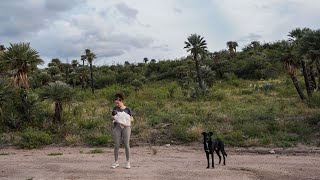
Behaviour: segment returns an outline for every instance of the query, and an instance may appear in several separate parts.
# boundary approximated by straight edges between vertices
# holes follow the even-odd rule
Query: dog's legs
[[[212,158],[211,156],[212,160],[212,168],[214,168],[214,152],[212,152],[211,154]]]
[[[225,162],[225,158],[227,155],[225,151],[224,152],[224,147],[221,151],[223,156],[223,160],[224,160],[223,164],[226,165]]]
[[[216,154],[218,155],[219,159],[219,165],[221,162],[221,156],[219,150],[216,150]]]
[[[210,166],[209,158],[209,154],[210,153],[206,152],[207,164],[207,168],[211,167]]]

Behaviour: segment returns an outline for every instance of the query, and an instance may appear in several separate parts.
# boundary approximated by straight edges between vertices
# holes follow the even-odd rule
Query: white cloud
[[[39,51],[43,57],[58,57],[62,59],[78,59],[87,47],[97,54],[96,64],[130,61],[141,61],[145,57],[159,59],[173,59],[188,55],[184,48],[184,42],[191,33],[198,33],[207,40],[209,51],[215,51],[226,47],[225,42],[236,39],[241,47],[252,40],[271,41],[285,38],[289,31],[296,27],[320,28],[319,15],[320,1],[310,0],[270,0],[266,1],[250,0],[204,0],[200,2],[189,0],[111,0],[106,1],[100,0],[73,1],[51,0],[25,0],[17,1],[3,0],[0,7],[0,43],[7,45],[11,42],[22,41],[30,41],[32,46]]]
[[[247,36],[257,35],[252,39],[263,41],[272,41],[280,39],[286,39],[286,36],[291,29],[298,27],[304,27],[306,26],[314,28],[320,27],[316,19],[318,19],[319,15],[318,11],[320,7],[320,1],[308,0],[270,0],[266,1],[248,0],[223,0],[225,1],[212,0],[212,4],[218,7],[224,15],[236,30],[232,36],[233,38],[242,40],[245,39],[252,40]]]

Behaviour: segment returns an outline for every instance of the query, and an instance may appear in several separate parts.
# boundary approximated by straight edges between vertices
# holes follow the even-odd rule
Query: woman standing
[[[131,130],[131,126],[124,126],[118,123],[114,122],[113,132],[114,140],[114,153],[115,161],[112,165],[111,167],[116,169],[119,165],[118,160],[118,155],[121,139],[122,138],[124,143],[126,156],[126,168],[129,169],[131,168],[129,159],[130,155],[130,140]],[[112,118],[114,121],[114,117],[117,112],[124,112],[130,115],[130,120],[132,124],[134,120],[133,118],[131,109],[125,106],[123,102],[125,98],[124,94],[122,93],[117,93],[114,99],[114,103],[117,105],[113,108],[112,113]]]

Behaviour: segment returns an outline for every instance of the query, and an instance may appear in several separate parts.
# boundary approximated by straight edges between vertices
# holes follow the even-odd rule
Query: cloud
[[[133,15],[132,18],[136,18],[136,13],[129,13],[125,15],[113,14],[118,11],[113,4],[103,8],[95,8],[90,4],[86,4],[87,8],[82,10],[85,13],[74,14],[58,19],[53,22],[44,29],[38,32],[36,36],[31,40],[33,45],[42,53],[49,57],[56,57],[64,59],[68,58],[70,59],[79,58],[85,49],[89,48],[96,54],[98,58],[108,58],[123,55],[137,49],[145,49],[150,48],[154,41],[152,37],[135,30],[128,31],[131,25],[126,22],[119,22],[113,17],[121,18],[124,16],[129,16]],[[120,3],[121,7],[128,7],[125,5]]]
[[[317,16],[316,15],[320,6],[320,2],[311,0],[284,0],[280,1],[276,0],[261,1],[251,0],[241,0],[237,1],[231,0],[220,1],[216,0],[211,0],[212,4],[220,9],[224,16],[230,23],[235,30],[232,36],[240,38],[247,36],[249,32],[254,32],[254,34],[259,34],[261,40],[271,41],[277,39],[286,38],[287,32],[296,27],[313,26],[320,24],[315,20]]]
[[[297,27],[309,27],[315,29],[320,27],[317,14],[320,7],[320,1],[308,0],[270,0],[266,1],[248,0],[226,0],[222,1],[214,0],[204,0],[200,3],[192,0],[161,0],[156,1],[144,0],[132,0],[128,1],[110,0],[106,1],[98,0],[22,0],[18,1],[2,0],[0,8],[0,37],[1,43],[7,45],[11,42],[31,42],[31,46],[40,52],[41,57],[58,57],[62,59],[67,59],[79,58],[87,47],[99,56],[96,61],[100,66],[102,62],[110,63],[117,60],[121,62],[126,60],[133,61],[142,61],[144,57],[159,59],[175,59],[189,54],[183,49],[184,42],[190,34],[197,33],[206,39],[209,51],[218,51],[225,48],[225,43],[231,40],[239,41],[240,46],[255,40],[266,42],[281,39],[286,39],[289,31]]]
[[[243,42],[248,42],[257,41],[262,38],[262,36],[258,34],[254,33],[249,33],[249,34],[243,37],[242,37],[238,40],[236,41]]]
[[[115,5],[116,8],[121,14],[130,19],[136,19],[136,17],[138,13],[139,12],[135,9],[128,6],[127,4],[123,3],[119,3]]]
[[[174,7],[176,8],[173,8],[173,11],[178,14],[181,14],[182,12],[182,10],[178,8]]]
[[[71,9],[77,5],[74,0],[69,1],[59,0],[54,1],[48,0],[41,1],[33,0],[28,0],[12,1],[6,0],[1,2],[0,11],[0,28],[0,36],[3,39],[17,39],[15,40],[26,38],[31,36],[47,26],[52,21],[64,12]]]

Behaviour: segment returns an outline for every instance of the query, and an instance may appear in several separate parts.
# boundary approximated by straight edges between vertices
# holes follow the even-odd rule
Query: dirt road
[[[218,165],[217,156],[215,156],[216,169],[206,169],[206,160],[204,152],[197,146],[173,146],[167,147],[163,146],[159,147],[132,147],[131,169],[124,169],[125,156],[123,147],[121,150],[120,157],[120,167],[111,170],[110,166],[113,161],[113,150],[110,148],[101,148],[104,152],[100,154],[90,154],[89,152],[96,148],[80,147],[47,147],[43,149],[33,150],[18,150],[14,148],[4,148],[0,149],[0,179],[19,179],[23,180],[30,179],[36,180],[45,179],[112,179],[116,180],[129,179],[135,179],[152,180],[161,179],[165,180],[170,179],[179,179],[183,180],[188,179],[196,180],[229,179],[294,179],[320,179],[320,148],[309,148],[301,150],[299,148],[283,150],[284,149],[275,149],[275,154],[268,153],[268,149],[258,148],[249,150],[247,149],[227,148],[228,158],[227,156],[226,166]]]

